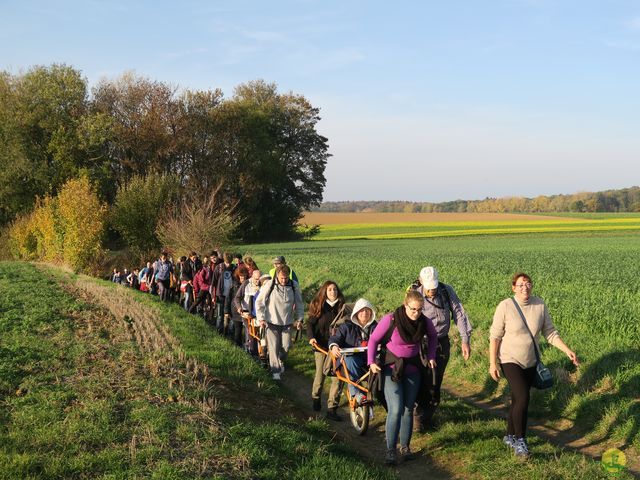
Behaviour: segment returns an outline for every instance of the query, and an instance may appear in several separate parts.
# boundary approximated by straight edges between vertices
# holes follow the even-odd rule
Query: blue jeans
[[[348,355],[344,355],[343,358],[351,379],[354,382],[364,375],[367,370],[367,363],[366,354],[357,353],[359,354]],[[358,393],[364,393],[356,387],[347,383],[351,396],[355,396]]]
[[[193,288],[191,285],[187,285],[184,294],[183,301],[183,305],[185,309],[185,310],[189,311],[190,307],[192,304],[194,299],[193,292]]]
[[[224,332],[224,297],[218,296],[216,300],[215,311],[215,323],[218,333],[222,335]]]
[[[411,438],[413,425],[413,410],[419,389],[420,383],[420,373],[418,372],[404,375],[398,383],[392,381],[391,376],[392,370],[390,366],[386,366],[384,372],[384,393],[388,408],[388,412],[385,426],[387,449],[395,449],[399,438],[401,446],[409,446]]]

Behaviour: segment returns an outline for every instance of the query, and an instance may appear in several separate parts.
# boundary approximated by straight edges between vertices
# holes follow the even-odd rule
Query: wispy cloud
[[[605,41],[604,44],[605,46],[616,49],[630,51],[640,51],[640,42],[636,42],[621,40],[623,41],[617,40],[612,41]]]
[[[220,65],[237,65],[247,61],[249,57],[252,57],[263,50],[259,45],[237,44],[233,45],[226,45],[218,52],[217,63]]]
[[[165,52],[165,57],[169,59],[178,59],[205,54],[209,52],[209,49],[201,47],[198,48],[188,49],[187,50],[171,52]]]
[[[285,40],[285,36],[281,33],[269,31],[257,31],[243,30],[239,30],[239,33],[245,38],[251,40],[262,42],[273,42]]]
[[[627,22],[627,24],[630,29],[640,31],[640,16],[638,17],[636,17]]]
[[[322,70],[336,70],[354,64],[359,63],[365,60],[366,55],[356,48],[350,47],[341,49],[331,52],[327,52],[327,55],[318,60],[318,67]]]

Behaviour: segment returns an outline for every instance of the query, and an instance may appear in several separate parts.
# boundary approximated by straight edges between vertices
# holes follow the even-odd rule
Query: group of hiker
[[[471,323],[454,288],[440,281],[436,267],[426,266],[420,270],[417,280],[406,289],[404,303],[378,320],[376,309],[370,300],[362,298],[349,305],[336,281],[326,280],[309,303],[306,328],[309,343],[314,349],[315,373],[311,394],[313,411],[322,410],[321,394],[327,375],[332,379],[327,400],[327,419],[341,421],[338,411],[343,384],[327,368],[328,360],[343,362],[351,378],[361,378],[368,373],[379,382],[387,412],[385,427],[386,447],[385,463],[394,464],[415,458],[410,446],[412,433],[438,429],[435,413],[440,403],[442,382],[450,356],[450,326],[453,321],[460,337],[461,354],[465,362],[471,356]],[[175,299],[189,312],[203,314],[221,334],[231,336],[236,344],[257,357],[259,348],[256,337],[249,334],[248,326],[252,325],[264,332],[270,373],[275,381],[282,381],[293,332],[303,330],[304,305],[297,277],[282,255],[275,257],[268,273],[262,272],[251,258],[215,251],[201,258],[195,252],[181,258],[175,268],[164,251],[156,262],[124,275],[115,270],[112,280],[156,294],[164,301]],[[563,351],[574,364],[578,365],[577,355],[561,340],[542,298],[531,296],[533,282],[527,273],[517,272],[510,281],[514,296],[501,302],[496,309],[490,331],[489,374],[497,382],[503,374],[509,383],[511,398],[507,419],[507,429],[503,442],[521,459],[529,456],[526,434],[529,398],[540,363],[536,338],[542,333],[548,342]],[[354,402],[370,402],[365,393],[348,384]],[[367,347],[363,352],[342,356],[342,348]]]

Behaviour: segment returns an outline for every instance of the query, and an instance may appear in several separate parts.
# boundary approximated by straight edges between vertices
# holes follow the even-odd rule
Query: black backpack
[[[436,296],[442,296],[446,302],[449,306],[450,314],[452,320],[454,317],[454,310],[453,305],[450,298],[449,292],[447,286],[449,285],[442,283],[444,282],[439,282],[437,290]],[[412,283],[407,290],[416,290],[421,292],[422,285],[419,279],[418,279]],[[426,299],[430,304],[439,309],[444,309],[444,304],[443,306],[439,306],[433,303]]]
[[[268,292],[265,301],[265,305],[269,300],[271,295],[275,287],[277,280],[276,278],[273,278]],[[284,286],[285,287],[289,286],[291,287],[294,294],[295,296],[295,290],[296,292],[295,285],[293,281],[290,278]]]

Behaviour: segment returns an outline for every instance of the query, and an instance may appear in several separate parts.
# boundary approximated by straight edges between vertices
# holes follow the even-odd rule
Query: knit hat
[[[371,321],[375,320],[376,316],[375,310],[370,302],[363,298],[359,298],[356,302],[353,308],[351,316],[351,320],[355,319],[359,311],[365,308],[369,308],[372,312],[372,316]]]
[[[423,286],[425,290],[429,290],[436,289],[439,283],[438,280],[438,273],[436,269],[431,266],[427,266],[421,270],[419,275],[420,281]]]

